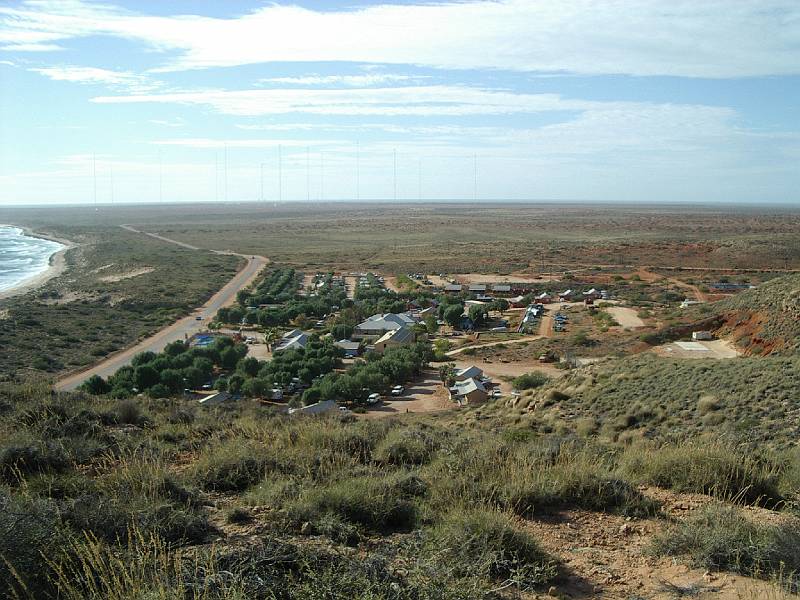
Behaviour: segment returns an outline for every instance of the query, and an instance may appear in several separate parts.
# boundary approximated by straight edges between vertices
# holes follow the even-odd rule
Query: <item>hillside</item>
[[[539,431],[567,431],[586,436],[598,434],[609,441],[630,441],[637,439],[669,440],[689,435],[707,435],[722,436],[734,442],[785,448],[794,445],[800,434],[800,357],[753,357],[730,360],[685,360],[660,358],[650,353],[631,357],[609,360],[576,370],[540,389],[523,392],[521,397],[507,401],[503,407],[487,407],[483,413],[504,415],[504,419],[519,419]]]
[[[642,446],[625,451],[597,440],[573,440],[524,428],[464,428],[448,416],[370,421],[350,417],[292,418],[250,401],[213,409],[178,399],[120,401],[74,393],[51,395],[45,386],[0,387],[0,591],[1,597],[80,599],[304,600],[343,599],[447,600],[574,597],[670,598],[675,589],[724,589],[720,599],[778,597],[770,582],[783,573],[799,570],[800,522],[786,508],[796,501],[800,472],[799,456],[746,453],[727,445]],[[721,501],[736,496],[744,506],[734,507]],[[712,548],[701,539],[720,540]]]
[[[792,354],[800,350],[800,274],[781,276],[765,283],[756,289],[750,290],[715,304],[715,311],[726,319],[720,331],[720,335],[730,336],[747,354]]]

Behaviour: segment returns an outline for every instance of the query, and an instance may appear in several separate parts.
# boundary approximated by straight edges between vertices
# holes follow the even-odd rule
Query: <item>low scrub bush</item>
[[[525,589],[547,583],[555,577],[557,572],[557,562],[543,551],[536,540],[529,534],[518,529],[507,515],[491,510],[467,509],[452,511],[428,533],[428,551],[447,564],[456,578],[478,576],[497,581],[514,581],[518,587]]]
[[[372,530],[383,532],[413,529],[417,522],[418,514],[417,506],[398,488],[388,484],[383,477],[373,476],[366,476],[334,482],[324,487],[311,488],[297,501],[289,505],[289,514],[296,523],[313,522],[325,514],[333,514],[348,522],[364,526]]]
[[[524,390],[537,388],[546,384],[550,380],[544,373],[538,372],[532,372],[530,373],[524,374],[517,377],[513,380],[514,387],[518,390]]]
[[[427,463],[431,458],[437,446],[433,437],[422,431],[407,429],[396,429],[389,432],[376,448],[374,458],[379,462],[394,465],[419,465]]]
[[[711,504],[704,507],[691,517],[658,536],[654,541],[652,549],[656,554],[670,556],[688,555],[693,566],[701,568],[736,572],[744,575],[763,578],[795,576],[800,572],[800,526],[787,524],[777,525],[755,522],[755,517],[746,515],[742,509],[719,504]]]
[[[207,448],[193,465],[190,471],[190,478],[202,489],[211,491],[228,492],[240,492],[261,481],[267,472],[278,469],[279,465],[271,455],[266,447],[253,443],[243,443],[239,441],[232,441]]]
[[[624,454],[621,461],[621,472],[641,482],[681,492],[705,493],[726,500],[773,505],[782,499],[778,487],[779,471],[775,465],[721,444],[666,446],[658,448],[634,448]]]

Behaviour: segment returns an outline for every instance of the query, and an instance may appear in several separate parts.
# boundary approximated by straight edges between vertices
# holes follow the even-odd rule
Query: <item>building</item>
[[[284,334],[280,340],[273,346],[272,351],[274,354],[288,350],[305,348],[308,342],[308,335],[299,329],[294,329]]]
[[[485,284],[469,284],[468,291],[473,294],[481,294],[481,295],[485,294],[487,288]]]
[[[374,351],[381,353],[390,348],[395,347],[407,346],[413,344],[416,339],[416,334],[410,326],[405,326],[398,329],[387,332],[374,343]]]
[[[352,358],[357,357],[360,353],[361,344],[357,341],[341,340],[333,343],[333,345],[343,350],[344,354],[346,358]]]
[[[470,378],[463,381],[457,382],[450,390],[451,399],[461,404],[475,404],[484,402],[489,398],[489,393],[483,382],[474,378]]]
[[[500,296],[508,296],[512,293],[511,285],[507,284],[494,284],[492,287],[492,291],[495,295]]]
[[[542,293],[535,297],[535,301],[541,304],[548,304],[552,303],[553,299],[553,298],[549,293],[545,292]]]
[[[405,326],[413,325],[416,321],[412,316],[406,313],[394,314],[389,313],[385,314],[377,314],[356,326],[353,336],[355,338],[360,338],[372,336],[379,337],[390,331],[393,331]]]
[[[601,296],[601,292],[595,288],[591,288],[590,290],[583,292],[583,296],[585,300],[590,300],[594,301],[599,299]]]
[[[454,377],[455,381],[463,381],[467,379],[473,378],[478,379],[482,379],[484,374],[482,370],[475,366],[471,366],[466,368],[455,371]]]
[[[569,289],[559,294],[559,300],[562,301],[570,301],[574,295],[574,291],[571,289]]]
[[[708,341],[713,340],[713,334],[709,331],[696,331],[692,333],[692,341]]]
[[[229,400],[231,396],[228,392],[220,391],[203,397],[198,400],[198,403],[203,406],[212,406],[220,404]]]
[[[448,284],[444,286],[444,291],[447,293],[453,293],[458,294],[462,292],[462,285],[458,284]]]

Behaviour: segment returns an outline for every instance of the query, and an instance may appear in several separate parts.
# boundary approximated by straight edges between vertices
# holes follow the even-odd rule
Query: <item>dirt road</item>
[[[206,325],[215,315],[218,310],[235,302],[237,292],[251,283],[269,261],[266,257],[259,256],[246,256],[247,264],[221,289],[193,313],[168,326],[133,346],[109,356],[100,362],[89,368],[66,376],[58,381],[54,386],[56,390],[62,391],[74,389],[91,376],[96,375],[106,378],[123,366],[127,365],[136,354],[147,351],[160,352],[167,344],[179,340],[183,340],[198,332],[206,329]],[[152,237],[187,248],[197,250],[201,249],[154,234],[145,234]],[[129,226],[123,226],[127,230],[136,233],[142,233]],[[222,254],[230,254],[223,251],[213,251]]]
[[[543,337],[539,335],[532,335],[523,337],[497,341],[480,344],[476,344],[462,347],[446,352],[446,356],[452,357],[462,353],[466,350],[470,348],[476,349],[495,346],[503,344],[512,344],[537,340]]]

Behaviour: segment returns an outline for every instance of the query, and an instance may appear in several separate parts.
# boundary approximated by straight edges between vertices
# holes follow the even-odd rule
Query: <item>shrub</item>
[[[695,445],[685,445],[678,446],[665,446],[655,449],[638,447],[624,453],[621,462],[621,471],[641,482],[681,492],[691,492],[708,494],[723,499],[772,505],[782,499],[778,487],[778,470],[776,466],[755,458],[749,453],[745,453],[721,444]]]
[[[268,458],[267,448],[251,443],[242,443],[233,441],[222,445],[216,445],[209,448],[201,455],[190,470],[190,477],[203,489],[224,492],[241,492],[260,481],[268,470],[273,468],[277,465]]]
[[[705,415],[709,413],[720,409],[720,402],[716,397],[709,395],[703,395],[698,401],[697,410],[700,415]]]
[[[336,515],[348,522],[358,524],[380,532],[412,529],[417,521],[417,509],[414,503],[406,498],[402,492],[387,484],[383,478],[366,476],[338,481],[325,486],[308,490],[299,500],[290,506],[290,515],[295,522],[313,522],[323,515],[328,514]]]
[[[118,417],[119,424],[140,425],[142,421],[142,414],[139,406],[134,400],[125,400],[120,402],[117,406],[116,412]]]
[[[544,374],[540,372],[531,372],[517,377],[513,381],[514,387],[519,390],[526,390],[540,387],[546,384],[550,379]]]
[[[226,516],[226,521],[231,524],[247,524],[253,521],[253,516],[251,512],[245,508],[241,507],[236,507],[229,511]]]
[[[435,445],[433,439],[422,432],[406,429],[396,429],[389,432],[377,447],[375,451],[375,460],[383,463],[397,465],[418,465],[427,463],[431,458],[435,449]]]
[[[11,445],[0,449],[0,480],[14,482],[20,477],[35,473],[62,472],[70,468],[70,460],[62,445],[56,442],[30,441],[32,442],[16,445]]]
[[[709,504],[690,517],[655,538],[652,549],[656,554],[669,556],[688,555],[693,565],[700,568],[731,571],[750,576],[768,578],[784,575],[796,576],[800,571],[800,528],[796,525],[784,524],[780,526],[755,522],[739,508],[718,504]]]
[[[456,577],[482,576],[493,580],[514,581],[519,587],[526,588],[547,583],[556,577],[557,563],[542,550],[530,534],[518,530],[508,516],[492,510],[468,509],[452,511],[429,532],[428,551],[438,559],[449,563]]]

